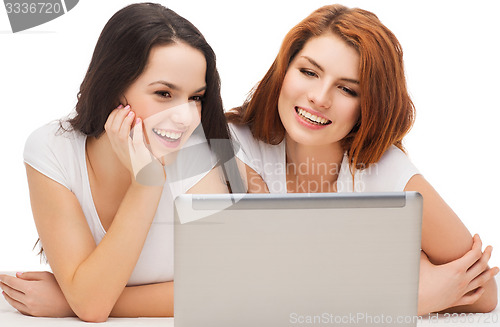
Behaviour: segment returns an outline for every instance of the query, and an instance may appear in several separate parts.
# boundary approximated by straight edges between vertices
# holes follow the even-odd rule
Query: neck
[[[336,182],[339,174],[344,152],[339,143],[327,145],[303,145],[293,141],[287,134],[286,139],[287,187],[288,192],[304,192],[309,193],[336,192]]]
[[[130,182],[130,174],[127,168],[122,163],[113,149],[106,133],[105,133],[98,138],[92,137],[87,137],[86,152],[89,175],[90,173],[94,176],[94,180],[99,184],[110,185],[115,185],[119,187],[126,187]]]

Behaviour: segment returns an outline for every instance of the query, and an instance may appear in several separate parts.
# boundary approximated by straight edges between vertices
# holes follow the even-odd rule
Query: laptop
[[[174,252],[174,319],[176,327],[239,327],[342,326],[416,326],[417,313],[422,209],[422,196],[416,192],[392,193],[251,194],[181,195],[175,201]]]

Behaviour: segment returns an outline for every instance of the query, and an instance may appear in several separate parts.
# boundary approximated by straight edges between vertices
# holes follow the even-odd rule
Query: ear
[[[126,99],[125,95],[121,95],[119,98],[120,105],[121,103],[123,106],[127,106],[125,105],[129,104],[127,98]]]

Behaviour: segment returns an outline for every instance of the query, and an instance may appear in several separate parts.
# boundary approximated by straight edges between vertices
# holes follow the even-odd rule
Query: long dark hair
[[[173,11],[158,4],[150,3],[139,3],[125,7],[113,15],[103,29],[95,47],[91,61],[77,97],[76,115],[67,120],[72,129],[80,132],[87,136],[100,137],[104,132],[104,125],[109,115],[120,103],[120,98],[126,90],[142,73],[147,63],[151,49],[156,46],[172,44],[181,41],[202,52],[206,61],[206,90],[202,104],[201,121],[205,136],[221,167],[229,190],[236,193],[246,192],[234,159],[234,152],[230,139],[229,130],[224,113],[220,89],[220,79],[216,66],[216,56],[212,49],[198,29],[190,22]],[[38,254],[46,261],[42,245]],[[211,144],[210,140],[218,140]],[[39,238],[34,247],[39,243]]]
[[[201,122],[205,135],[212,150],[217,155],[227,181],[230,175],[233,182],[232,190],[240,192],[244,190],[240,181],[237,169],[233,164],[223,164],[234,156],[234,152],[231,146],[228,126],[225,118],[220,90],[220,79],[216,66],[216,58],[212,49],[198,29],[190,22],[173,11],[158,4],[150,3],[131,4],[115,13],[104,27],[98,40],[87,72],[81,85],[76,106],[76,115],[68,120],[72,128],[88,136],[100,137],[103,133],[105,123],[111,111],[119,105],[121,97],[126,90],[142,73],[147,63],[151,49],[156,46],[172,44],[176,42],[182,42],[187,44],[203,53],[206,61],[206,89],[204,99],[202,103]],[[228,140],[225,142],[209,142],[215,140]]]

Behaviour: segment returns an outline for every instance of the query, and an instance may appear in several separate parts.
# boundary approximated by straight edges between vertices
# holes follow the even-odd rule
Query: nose
[[[169,109],[171,112],[171,118],[173,122],[177,128],[183,129],[193,124],[197,120],[199,115],[196,105],[190,103],[186,103],[174,107]]]
[[[311,89],[308,94],[308,100],[316,106],[319,107],[326,109],[329,109],[332,103],[332,97],[333,95],[330,89],[327,85],[317,85],[317,86]]]

